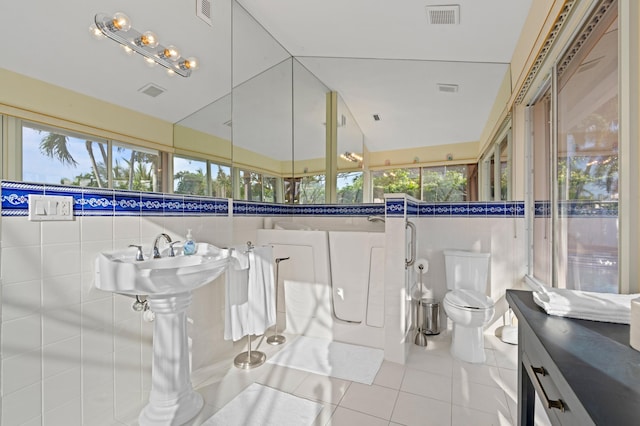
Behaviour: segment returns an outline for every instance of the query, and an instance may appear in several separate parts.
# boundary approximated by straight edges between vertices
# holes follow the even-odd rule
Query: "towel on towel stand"
[[[276,317],[275,306],[274,275],[272,259],[273,251],[272,246],[259,246],[247,251],[236,249],[232,251],[232,259],[226,272],[225,287],[225,322],[224,339],[236,341],[247,335],[261,335],[270,327],[274,325]]]

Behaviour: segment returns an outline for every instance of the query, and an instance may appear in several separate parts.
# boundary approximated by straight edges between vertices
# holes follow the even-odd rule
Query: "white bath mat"
[[[228,403],[224,407],[201,425],[204,426],[295,426],[312,425],[314,421],[322,409],[324,405],[312,401],[297,397],[287,393],[255,383],[253,383]]]
[[[373,381],[381,365],[384,355],[383,350],[304,336],[300,336],[285,348],[266,361],[270,363],[323,375],[370,385]]]

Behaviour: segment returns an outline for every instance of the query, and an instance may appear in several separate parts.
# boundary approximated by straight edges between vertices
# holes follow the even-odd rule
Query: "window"
[[[618,42],[617,19],[606,21],[606,17],[591,35],[590,39],[565,70],[559,69],[557,101],[558,108],[556,181],[557,201],[559,205],[556,232],[557,256],[555,256],[558,286],[593,291],[618,292],[618,223],[617,219],[618,199]]]
[[[22,123],[22,180],[31,182],[48,183],[88,187],[124,189],[143,191],[160,191],[160,155],[159,151],[130,146],[123,144],[63,130],[30,123]]]
[[[554,68],[555,82],[529,109],[531,141],[531,188],[534,210],[531,238],[533,245],[530,271],[537,280],[558,287],[600,292],[619,292],[618,263],[618,200],[618,55],[617,8],[597,8],[586,24],[584,30]]]
[[[361,170],[356,172],[343,172],[337,174],[337,204],[348,204],[363,203],[363,182],[364,174]]]
[[[116,143],[112,144],[112,172],[113,188],[131,190],[153,192],[157,192],[161,191],[159,174],[160,166],[160,156],[157,151],[144,149],[139,147],[134,147]]]

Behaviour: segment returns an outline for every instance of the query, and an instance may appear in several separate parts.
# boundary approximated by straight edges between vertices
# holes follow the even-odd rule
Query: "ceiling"
[[[365,0],[238,0],[239,4],[276,40],[283,52],[294,57],[330,89],[337,91],[344,100],[364,134],[368,149],[375,151],[474,141],[479,139],[508,66],[531,4],[533,0],[407,0],[397,1]],[[231,81],[238,84],[238,70],[231,67],[231,0],[211,0],[212,27],[196,16],[196,0],[165,0],[160,8],[153,0],[33,0],[29,2],[0,2],[0,39],[5,40],[0,57],[0,67],[172,122],[179,122],[217,100],[228,98]],[[154,30],[164,44],[173,44],[181,48],[183,56],[197,56],[201,65],[189,78],[169,77],[159,66],[152,70],[138,57],[129,57],[111,41],[92,38],[89,29],[97,12],[112,14],[118,11],[126,12],[137,30]],[[459,4],[459,25],[433,25],[428,22],[425,5]],[[234,43],[243,43],[256,67],[273,65],[264,56],[264,46],[244,34],[244,40],[234,32]],[[154,99],[138,91],[150,82],[166,91]],[[457,85],[457,93],[439,92],[437,84]],[[373,114],[378,114],[381,120],[373,121]]]

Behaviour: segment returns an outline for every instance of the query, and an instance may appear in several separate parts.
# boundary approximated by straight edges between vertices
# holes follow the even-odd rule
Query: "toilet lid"
[[[446,295],[447,302],[460,308],[483,309],[488,309],[494,306],[493,300],[484,294],[476,291],[465,289],[458,289],[450,291]]]

